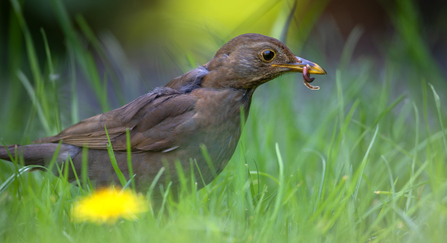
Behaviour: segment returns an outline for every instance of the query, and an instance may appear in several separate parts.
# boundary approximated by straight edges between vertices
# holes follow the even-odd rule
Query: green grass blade
[[[134,175],[133,171],[132,160],[132,155],[131,142],[129,128],[126,128],[126,139],[127,155],[127,159],[129,171],[129,178],[131,178],[131,182],[132,188],[134,191],[136,188],[134,179],[133,179],[135,175]]]
[[[104,125],[104,127],[108,142],[107,147],[107,149],[112,166],[120,182],[122,187],[123,187],[127,184],[127,180],[126,180],[124,175],[118,166],[114,153],[111,141],[106,127]]]

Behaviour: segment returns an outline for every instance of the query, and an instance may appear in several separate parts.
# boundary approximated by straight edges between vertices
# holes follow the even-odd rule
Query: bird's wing
[[[107,149],[108,140],[104,127],[106,127],[114,150],[127,150],[126,130],[128,127],[130,134],[130,144],[133,151],[149,151],[168,150],[176,146],[176,133],[192,130],[195,125],[191,118],[194,116],[194,108],[198,98],[190,94],[183,94],[178,91],[167,88],[158,88],[153,92],[142,96],[124,106],[103,114],[97,115],[86,119],[64,130],[56,136],[45,138],[35,141],[35,143],[39,143],[58,142],[62,140],[64,144],[68,144],[96,149]]]

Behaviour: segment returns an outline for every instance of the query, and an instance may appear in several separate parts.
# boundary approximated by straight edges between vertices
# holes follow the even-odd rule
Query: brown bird
[[[166,86],[158,88],[117,109],[88,118],[62,131],[58,135],[37,140],[32,145],[0,147],[0,159],[10,160],[6,148],[15,156],[14,147],[24,159],[25,165],[36,164],[43,165],[50,160],[61,142],[56,162],[63,163],[71,156],[77,174],[80,175],[82,164],[82,147],[88,147],[88,177],[99,186],[119,181],[111,163],[107,149],[108,141],[105,130],[106,126],[117,163],[124,175],[129,176],[127,159],[126,128],[130,133],[131,158],[135,183],[138,190],[147,190],[159,171],[164,168],[164,172],[157,182],[163,184],[167,181],[172,181],[172,190],[180,184],[175,163],[179,160],[186,175],[191,175],[191,161],[196,160],[197,166],[193,164],[195,178],[199,189],[212,181],[225,167],[235,150],[241,133],[240,109],[243,108],[247,118],[253,93],[258,86],[288,72],[302,72],[305,84],[310,88],[318,89],[308,84],[314,80],[308,74],[327,74],[324,70],[316,64],[296,56],[282,43],[276,39],[258,34],[244,34],[233,39],[223,46],[208,63],[170,81]],[[212,163],[211,167],[205,160],[200,145],[205,146]],[[71,170],[69,179],[74,180],[74,175]]]

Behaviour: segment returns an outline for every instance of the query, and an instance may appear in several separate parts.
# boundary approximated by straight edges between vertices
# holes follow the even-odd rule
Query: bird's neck
[[[248,117],[249,113],[249,111],[251,104],[253,94],[256,88],[251,88],[243,91],[245,91],[244,97],[242,102],[242,106],[244,110],[245,120],[246,121]]]
[[[201,66],[185,74],[170,81],[166,86],[167,87],[177,90],[183,93],[188,93],[193,92],[197,94],[205,96],[212,95],[212,98],[220,102],[213,102],[216,104],[221,104],[225,107],[232,107],[233,111],[239,114],[241,107],[243,108],[245,117],[247,119],[252,98],[252,96],[257,86],[248,88],[232,87],[229,83],[236,83],[236,80],[230,81],[232,77],[231,74],[223,72],[218,72],[221,67],[213,67],[214,71],[209,71],[209,62],[203,66]]]

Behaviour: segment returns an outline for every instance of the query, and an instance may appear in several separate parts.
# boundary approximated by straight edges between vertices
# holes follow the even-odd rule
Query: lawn
[[[351,60],[354,48],[362,32],[358,29],[353,30],[346,42],[340,59],[335,66],[316,52],[324,43],[306,42],[303,51],[309,59],[327,68],[328,76],[316,76],[316,83],[321,89],[315,92],[303,86],[300,75],[292,74],[284,75],[258,88],[254,95],[250,113],[236,152],[225,169],[211,184],[198,192],[193,184],[183,184],[177,202],[167,191],[162,209],[143,212],[132,219],[120,219],[115,222],[102,224],[73,220],[73,205],[94,190],[88,186],[78,187],[66,181],[66,167],[60,167],[56,177],[51,173],[20,166],[20,159],[14,163],[0,161],[0,242],[370,242],[444,242],[447,238],[447,174],[446,161],[447,155],[445,97],[447,90],[446,81],[419,35],[418,23],[407,23],[415,8],[401,3],[399,14],[393,19],[399,37],[382,46],[388,58],[379,64],[375,58],[366,56]],[[101,46],[82,17],[70,20],[59,0],[53,2],[67,40],[67,61],[53,60],[50,45],[35,46],[17,1],[12,0],[17,21],[14,26],[25,46],[26,60],[18,63],[8,77],[8,94],[1,98],[13,109],[2,106],[2,124],[0,135],[6,145],[17,142],[27,143],[40,136],[51,135],[85,117],[78,117],[79,104],[76,71],[82,72],[90,84],[86,89],[90,90],[99,106],[95,108],[97,113],[114,108],[107,95],[107,75],[100,72],[92,56],[78,36],[82,32],[95,51],[101,55]],[[68,69],[69,82],[61,88],[54,75]],[[36,57],[36,50],[44,48],[46,58],[42,61]],[[23,134],[12,133],[15,123],[22,124]],[[10,54],[18,53],[21,47],[10,45]],[[143,195],[148,206],[151,196]],[[44,41],[46,30],[41,30]]]

